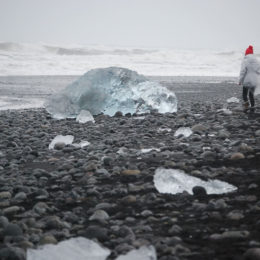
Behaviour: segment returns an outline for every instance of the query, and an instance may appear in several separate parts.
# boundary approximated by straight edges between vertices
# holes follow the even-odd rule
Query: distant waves
[[[2,42],[0,45],[0,54],[1,58],[0,67],[0,76],[13,75],[81,75],[91,69],[98,68],[102,68],[114,66],[127,68],[136,71],[141,74],[155,76],[214,76],[235,77],[239,74],[241,60],[244,53],[233,50],[216,51],[208,50],[189,50],[167,49],[134,48],[101,46],[58,46],[42,44],[24,44],[8,42]]]

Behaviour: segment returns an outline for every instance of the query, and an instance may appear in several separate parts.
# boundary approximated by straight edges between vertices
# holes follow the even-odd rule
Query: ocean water
[[[89,70],[96,68],[103,68],[113,66],[124,67],[135,71],[146,76],[152,80],[159,82],[170,88],[175,84],[182,87],[177,91],[184,93],[194,92],[195,85],[197,94],[203,84],[235,84],[240,70],[241,61],[243,57],[243,52],[235,50],[211,51],[213,50],[187,50],[165,49],[131,48],[96,46],[53,46],[41,44],[25,44],[4,42],[0,44],[0,110],[15,109],[37,108],[42,107],[46,97],[61,90]],[[256,54],[259,58],[260,54]]]
[[[136,71],[140,74],[152,76],[207,76],[230,77],[237,77],[239,73],[241,61],[244,54],[244,50],[190,50],[168,49],[134,48],[118,47],[96,46],[53,46],[42,44],[25,44],[2,42],[0,45],[0,76],[19,75],[81,75],[87,71],[94,68],[103,68],[113,66],[124,67]],[[260,53],[257,54],[260,58]]]

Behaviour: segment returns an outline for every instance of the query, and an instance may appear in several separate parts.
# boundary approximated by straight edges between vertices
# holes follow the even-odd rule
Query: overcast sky
[[[189,49],[197,48],[214,49],[224,49],[244,48],[251,44],[260,47],[260,0],[0,0],[0,41],[60,44],[77,44],[86,45],[90,44],[143,47],[159,47]]]

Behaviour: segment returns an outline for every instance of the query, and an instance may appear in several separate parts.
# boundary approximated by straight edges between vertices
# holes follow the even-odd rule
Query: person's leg
[[[250,110],[252,112],[256,111],[255,110],[254,106],[255,106],[254,94],[254,90],[249,90],[249,95],[251,109],[250,107]]]
[[[242,93],[244,103],[243,106],[244,110],[247,110],[249,106],[248,97],[248,87],[247,89],[244,85],[243,87],[243,95]]]
[[[248,88],[247,88],[243,86],[243,101],[246,102],[248,101]]]

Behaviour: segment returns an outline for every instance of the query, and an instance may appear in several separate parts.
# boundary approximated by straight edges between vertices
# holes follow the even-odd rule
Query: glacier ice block
[[[46,110],[51,114],[53,118],[59,119],[66,118],[74,118],[78,116],[82,110],[87,110],[93,115],[95,115],[103,113],[112,116],[118,111],[120,111],[124,114],[129,113],[146,113],[155,109],[160,113],[173,112],[177,112],[177,99],[174,93],[158,83],[149,80],[136,72],[124,68],[110,67],[109,68],[95,69],[89,71],[77,80],[68,86],[63,90],[61,92],[51,96],[45,103]]]

